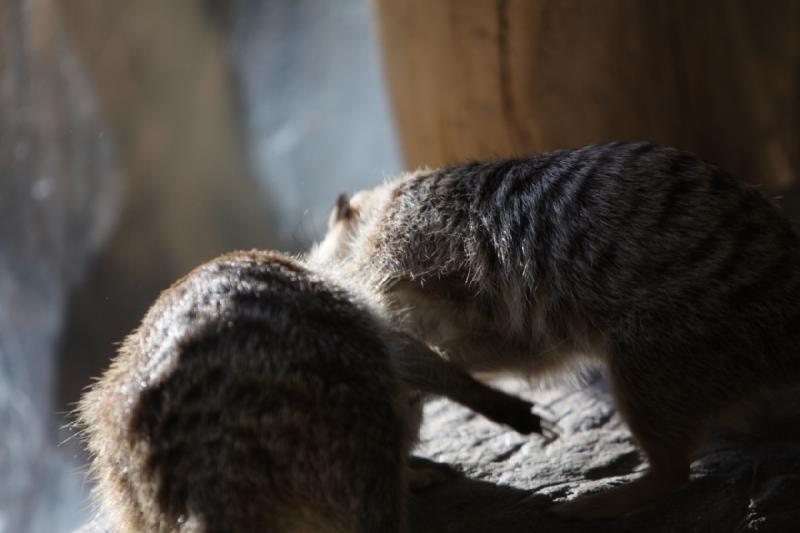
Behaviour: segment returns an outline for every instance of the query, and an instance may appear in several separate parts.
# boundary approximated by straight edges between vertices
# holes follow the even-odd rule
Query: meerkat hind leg
[[[655,371],[649,374],[638,371],[630,376],[624,359],[618,359],[610,365],[611,381],[617,408],[631,431],[635,440],[648,459],[649,469],[643,476],[629,483],[602,492],[584,495],[573,501],[559,505],[553,510],[558,514],[584,518],[596,518],[620,516],[663,498],[688,483],[690,471],[690,457],[694,444],[694,436],[698,435],[701,425],[701,416],[696,406],[697,401],[691,389],[695,380],[675,378],[674,387],[666,387],[663,381],[651,382],[651,380],[662,380],[664,376]]]
[[[685,485],[689,477],[689,462],[687,456],[681,457],[680,454],[668,453],[662,456],[654,454],[652,450],[647,454],[651,462],[650,469],[642,477],[619,486],[599,492],[583,495],[574,500],[556,505],[552,511],[559,515],[583,519],[602,518],[610,518],[624,515],[656,502]]]

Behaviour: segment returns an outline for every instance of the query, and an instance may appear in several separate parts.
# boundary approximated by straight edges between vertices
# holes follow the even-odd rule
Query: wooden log
[[[785,0],[754,2],[746,0],[490,0],[375,0],[387,76],[407,166],[438,165],[463,159],[525,153],[620,139],[646,139],[690,149],[750,180],[781,189],[799,178],[800,161],[800,2]]]

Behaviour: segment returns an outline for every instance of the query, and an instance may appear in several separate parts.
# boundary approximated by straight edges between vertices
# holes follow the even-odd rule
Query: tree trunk
[[[578,0],[377,0],[377,14],[382,36],[386,70],[408,167],[435,166],[464,159],[530,153],[613,140],[650,140],[685,148],[720,164],[749,181],[783,189],[796,179],[800,170],[800,3],[792,0],[749,1],[745,0],[594,1]]]

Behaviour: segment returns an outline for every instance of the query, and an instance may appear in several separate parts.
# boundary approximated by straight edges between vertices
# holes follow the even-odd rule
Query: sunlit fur
[[[330,532],[405,530],[405,464],[419,418],[395,379],[377,321],[349,295],[285,257],[270,253],[249,252],[228,255],[202,266],[165,291],[136,330],[125,341],[110,369],[81,401],[80,415],[87,434],[102,508],[119,532],[317,531]]]
[[[473,162],[401,176],[351,199],[347,217],[334,217],[327,237],[310,253],[310,263],[372,290],[406,330],[437,347],[444,357],[471,372],[511,372],[531,378],[560,369],[575,360],[589,358],[606,365],[617,407],[649,460],[651,471],[636,483],[570,503],[561,510],[589,516],[623,513],[687,482],[690,453],[698,447],[708,424],[770,388],[798,382],[800,372],[800,245],[787,219],[760,192],[692,154],[649,143],[614,143],[553,152],[529,158]]]
[[[163,293],[148,312],[139,327],[126,338],[111,366],[80,402],[79,417],[90,452],[100,508],[117,532],[148,532],[215,533],[224,531],[354,533],[406,531],[409,453],[416,439],[421,416],[420,393],[444,392],[491,418],[530,433],[540,427],[529,403],[485,386],[443,361],[422,342],[388,325],[375,301],[303,266],[300,262],[276,253],[253,251],[228,254],[198,267]]]

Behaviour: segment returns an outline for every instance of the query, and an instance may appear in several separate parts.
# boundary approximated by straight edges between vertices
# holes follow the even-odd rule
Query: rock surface
[[[548,514],[547,510],[554,501],[562,501],[634,479],[645,468],[627,430],[613,409],[602,379],[598,378],[582,387],[562,385],[545,390],[530,391],[520,383],[510,388],[535,401],[551,420],[558,421],[561,437],[547,444],[540,438],[522,436],[498,426],[447,400],[434,400],[426,406],[426,417],[417,454],[453,466],[458,472],[443,483],[412,494],[410,531],[417,533],[551,532],[556,533],[649,532],[796,532],[800,526],[800,439],[797,396],[783,398],[776,403],[775,416],[758,424],[758,435],[725,437],[697,457],[689,485],[663,501],[617,520],[576,522]],[[83,528],[80,533],[109,532],[100,520]]]
[[[577,522],[547,514],[551,502],[569,500],[581,494],[607,488],[636,478],[646,467],[619,416],[614,411],[606,389],[600,377],[585,387],[562,386],[531,392],[518,385],[515,389],[547,409],[550,419],[558,421],[561,437],[547,444],[541,438],[521,436],[497,426],[450,402],[437,400],[428,405],[419,451],[425,457],[454,465],[464,476],[415,496],[412,531],[419,532],[588,532],[701,532],[800,531],[800,435],[797,422],[797,397],[789,396],[775,403],[772,419],[761,421],[749,435],[727,435],[702,453],[693,461],[690,485],[661,502],[616,520]]]

